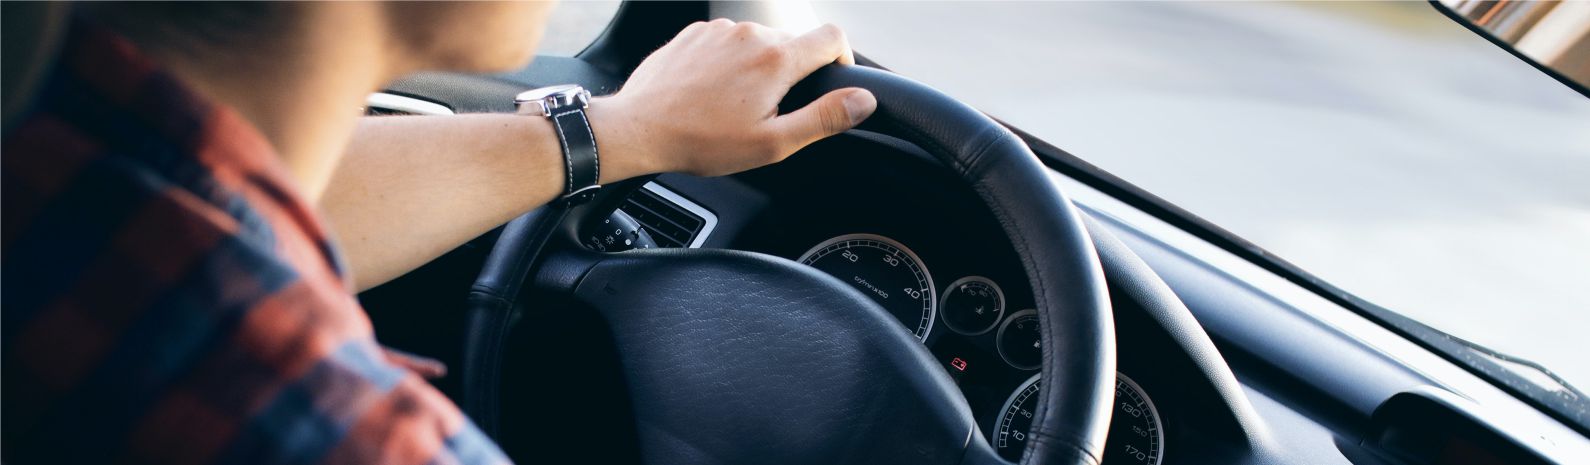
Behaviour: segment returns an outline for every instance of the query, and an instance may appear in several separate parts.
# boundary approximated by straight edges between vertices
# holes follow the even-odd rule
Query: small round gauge
[[[816,268],[849,284],[881,305],[910,330],[920,340],[925,342],[936,316],[937,294],[931,276],[920,258],[908,248],[893,239],[871,234],[851,234],[832,238],[817,245],[803,254],[797,261]]]
[[[1013,313],[1000,327],[996,337],[996,346],[1001,357],[1013,367],[1024,370],[1038,369],[1042,361],[1041,338],[1037,313],[1034,308]]]
[[[999,286],[987,278],[979,276],[970,276],[959,279],[948,286],[939,307],[945,326],[958,333],[971,336],[983,334],[995,328],[1004,313],[1005,301],[1003,293]]]
[[[1117,373],[1115,393],[1115,406],[1101,463],[1109,464],[1158,465],[1163,457],[1164,434],[1160,417],[1153,403],[1141,387],[1125,375]],[[1019,461],[1026,445],[1027,435],[1032,423],[1037,401],[1037,394],[1040,386],[1039,375],[1035,375],[1020,386],[1005,402],[990,439],[1000,456],[1010,461]]]

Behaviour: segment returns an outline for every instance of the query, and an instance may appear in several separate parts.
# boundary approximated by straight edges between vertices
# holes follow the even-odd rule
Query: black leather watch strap
[[[596,140],[583,108],[576,107],[557,110],[550,118],[553,123],[563,152],[566,169],[565,188],[561,201],[569,206],[582,204],[592,199],[600,188],[600,162]]]

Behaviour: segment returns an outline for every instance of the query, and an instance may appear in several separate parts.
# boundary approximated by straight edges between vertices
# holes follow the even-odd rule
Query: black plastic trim
[[[603,33],[576,56],[593,66],[611,75],[626,77],[653,51],[670,40],[685,27],[693,22],[708,19],[708,3],[699,1],[624,1]]]
[[[1373,415],[1373,429],[1363,444],[1410,465],[1443,464],[1549,464],[1550,460],[1499,432],[1486,421],[1476,418],[1476,414],[1435,395],[1429,390],[1416,390],[1396,394],[1376,409]]]

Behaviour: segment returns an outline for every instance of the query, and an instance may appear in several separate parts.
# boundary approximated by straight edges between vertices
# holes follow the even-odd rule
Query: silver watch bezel
[[[588,108],[591,97],[591,93],[580,85],[574,84],[567,84],[533,89],[519,93],[514,100],[520,111],[549,117],[559,110],[578,105],[581,109]]]

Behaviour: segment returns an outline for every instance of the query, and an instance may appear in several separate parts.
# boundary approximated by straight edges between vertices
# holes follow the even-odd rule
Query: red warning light
[[[952,359],[950,363],[951,366],[960,371],[965,371],[967,367],[967,362],[962,359],[957,357]]]

